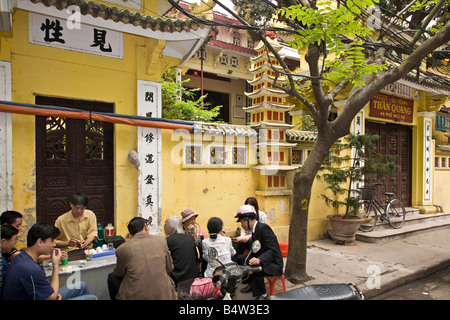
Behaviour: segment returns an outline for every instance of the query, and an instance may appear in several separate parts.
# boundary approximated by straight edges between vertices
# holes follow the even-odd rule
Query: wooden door
[[[91,210],[96,214],[98,222],[104,226],[108,223],[114,223],[114,179],[113,156],[113,124],[97,121],[68,119],[57,117],[46,117],[36,116],[36,181],[37,221],[53,223],[58,216],[70,210],[70,196],[76,192],[83,192],[88,196],[89,202],[87,208]],[[63,99],[37,96],[35,104],[66,107],[94,111],[113,112],[113,104],[98,102]]]
[[[380,183],[384,184],[378,187],[378,199],[383,199],[382,195],[385,192],[393,192],[397,198],[401,200],[405,206],[411,205],[411,167],[412,133],[411,128],[408,126],[391,124],[384,124],[367,121],[366,124],[366,133],[371,134],[377,134],[381,137],[377,143],[377,152],[383,154],[397,155],[397,163],[401,169],[397,173],[381,178],[381,179],[373,177],[369,185],[372,183]]]

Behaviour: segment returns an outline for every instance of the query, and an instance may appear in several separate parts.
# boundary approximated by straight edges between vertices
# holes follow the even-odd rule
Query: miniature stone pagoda
[[[291,160],[292,148],[297,144],[286,142],[286,130],[295,127],[285,123],[285,113],[291,110],[295,105],[286,105],[286,98],[288,95],[283,91],[272,87],[275,76],[274,68],[282,70],[280,64],[272,53],[266,49],[265,43],[261,41],[256,47],[257,56],[250,59],[252,64],[249,70],[254,76],[254,79],[247,82],[254,87],[252,92],[245,95],[252,99],[252,105],[243,109],[250,114],[250,126],[259,132],[259,138],[256,145],[258,158],[258,164],[252,169],[259,171],[261,175],[257,195],[265,197],[270,196],[290,196],[292,191],[287,189],[287,171],[298,169],[298,166],[293,166]],[[278,42],[275,36],[266,38],[278,53],[282,47]],[[281,86],[286,82],[286,77],[280,74],[276,83]],[[284,59],[284,54],[279,55]]]

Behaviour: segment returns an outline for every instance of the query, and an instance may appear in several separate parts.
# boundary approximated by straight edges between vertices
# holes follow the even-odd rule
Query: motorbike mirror
[[[261,244],[259,240],[257,240],[253,242],[252,245],[252,252],[254,253],[258,252],[261,248]]]
[[[217,250],[215,248],[211,247],[209,248],[208,249],[208,257],[212,259],[217,260],[218,254]]]

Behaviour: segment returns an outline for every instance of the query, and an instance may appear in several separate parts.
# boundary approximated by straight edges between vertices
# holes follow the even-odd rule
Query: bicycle
[[[372,231],[375,228],[379,213],[380,221],[387,220],[392,227],[396,229],[401,228],[405,221],[406,211],[402,203],[399,199],[394,198],[394,193],[390,192],[385,192],[386,200],[385,199],[386,204],[384,207],[374,196],[377,184],[376,186],[359,188],[360,197],[364,211],[364,216],[359,228],[361,231],[368,232]]]

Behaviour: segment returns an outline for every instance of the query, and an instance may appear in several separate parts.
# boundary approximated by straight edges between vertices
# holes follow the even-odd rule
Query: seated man
[[[168,248],[166,240],[162,236],[150,235],[147,220],[141,217],[136,217],[131,220],[128,225],[129,232],[132,237],[116,249],[115,253],[117,258],[117,262],[113,272],[108,276],[108,284],[110,292],[110,296],[114,298],[115,290],[120,283],[117,295],[115,297],[118,300],[151,300],[155,299],[166,300],[173,300],[177,298],[174,283],[169,274],[173,269],[173,264],[170,252]]]
[[[167,235],[167,243],[173,262],[174,268],[170,273],[171,278],[173,279],[176,285],[180,282],[198,277],[199,275],[199,269],[197,261],[199,260],[199,253],[192,236],[185,233],[181,220],[178,216],[172,215],[166,219],[164,227],[165,234]]]
[[[250,279],[250,284],[253,295],[257,299],[265,299],[267,296],[263,276],[281,276],[283,273],[283,259],[277,238],[272,229],[267,224],[261,223],[256,220],[256,211],[251,205],[244,205],[239,208],[236,217],[241,224],[241,227],[247,231],[252,231],[252,239],[249,240],[250,244],[257,240],[261,243],[261,249],[257,252],[252,254],[247,263],[251,266],[261,265],[263,271],[260,273],[254,273]],[[237,260],[238,264],[243,264],[246,257],[245,255],[241,255]]]
[[[19,233],[22,227],[23,215],[19,212],[12,210],[8,210],[10,211],[6,211],[1,214],[1,225],[6,225],[14,227]],[[17,249],[13,246],[8,253],[4,252],[3,247],[2,249],[3,257],[7,259],[9,263],[11,261],[13,257],[20,253]]]
[[[3,289],[3,285],[8,269],[9,265],[9,261],[7,257],[11,251],[15,246],[17,238],[18,230],[12,226],[6,224],[1,226],[1,253],[2,253],[0,257],[1,261],[0,278],[0,298],[1,300]],[[17,254],[19,253],[17,250]]]
[[[54,240],[59,234],[59,230],[51,224],[41,223],[37,223],[31,227],[27,235],[27,248],[13,259],[9,267],[3,290],[3,299],[8,300],[60,300],[73,299],[84,300],[82,299],[96,300],[96,297],[89,294],[86,283],[83,282],[77,283],[70,289],[67,287],[59,288],[59,264],[62,255],[60,249],[54,248],[55,244]],[[44,254],[51,254],[53,269],[50,281],[47,278],[44,269],[38,262],[38,257]]]
[[[56,239],[56,245],[66,251],[70,251],[78,249],[82,249],[88,247],[92,247],[92,243],[97,237],[97,219],[95,214],[91,210],[87,210],[86,208],[88,201],[87,196],[83,193],[77,193],[72,196],[70,202],[71,210],[57,218],[55,225],[61,232],[60,236]]]

